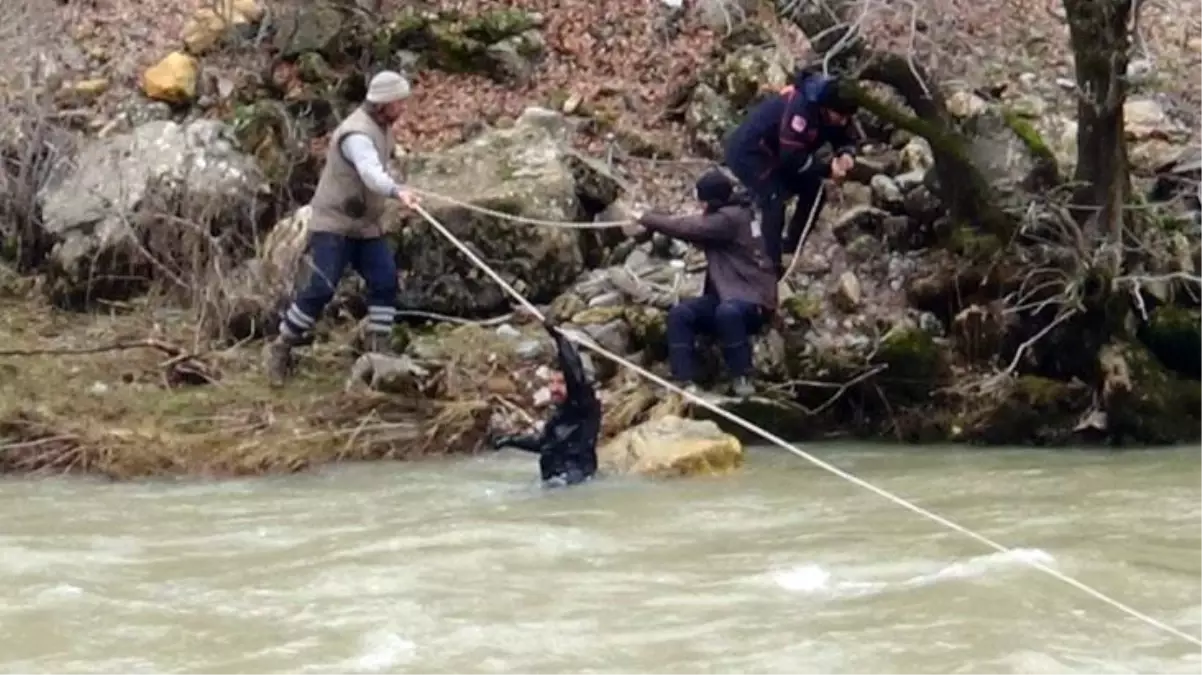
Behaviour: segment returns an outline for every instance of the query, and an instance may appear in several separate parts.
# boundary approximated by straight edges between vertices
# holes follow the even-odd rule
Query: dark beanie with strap
[[[730,203],[734,190],[734,186],[728,175],[717,169],[711,169],[702,175],[696,182],[695,187],[698,200],[705,203],[708,209],[717,209]]]

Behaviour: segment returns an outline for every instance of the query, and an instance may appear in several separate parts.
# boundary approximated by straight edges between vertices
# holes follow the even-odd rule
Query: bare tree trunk
[[[1106,233],[1115,251],[1121,245],[1124,222],[1124,204],[1130,188],[1123,108],[1127,93],[1126,74],[1130,44],[1128,24],[1133,10],[1133,0],[1064,0],[1075,64],[1079,96],[1078,103],[1077,164],[1074,180],[1079,186],[1073,197],[1078,217],[1093,232]]]

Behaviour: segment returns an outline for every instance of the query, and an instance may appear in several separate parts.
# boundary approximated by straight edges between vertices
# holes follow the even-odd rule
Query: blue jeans
[[[696,337],[702,333],[716,336],[721,345],[726,366],[732,377],[748,376],[752,369],[752,352],[750,337],[762,328],[765,314],[757,304],[740,300],[721,301],[713,295],[704,295],[699,297],[683,300],[669,311],[667,319],[667,335],[669,350],[669,363],[673,379],[679,382],[694,382],[696,377]]]
[[[328,232],[312,232],[308,243],[313,265],[309,279],[282,318],[279,333],[288,337],[298,338],[312,330],[325,307],[332,299],[348,263],[366,282],[369,313],[367,331],[377,334],[390,334],[395,317],[398,286],[396,260],[384,238],[352,238]]]

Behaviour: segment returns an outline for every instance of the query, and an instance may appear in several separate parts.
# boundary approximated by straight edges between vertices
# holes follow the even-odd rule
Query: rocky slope
[[[248,403],[255,341],[273,330],[274,313],[299,274],[306,214],[324,135],[362,93],[364,72],[388,65],[414,74],[416,96],[398,131],[405,148],[395,167],[416,186],[481,207],[553,221],[612,220],[640,204],[687,209],[689,185],[747,104],[787,79],[805,40],[760,7],[729,14],[744,21],[730,33],[721,28],[722,11],[681,11],[656,3],[437,3],[376,6],[339,2],[264,5],[250,0],[225,0],[214,5],[156,11],[143,49],[130,49],[132,5],[86,12],[68,4],[57,18],[70,28],[35,81],[43,96],[8,85],[10,185],[39,180],[45,185],[5,204],[5,245],[11,289],[68,310],[142,306],[147,298],[186,308],[188,341],[214,347],[183,350],[152,368],[183,402],[205,407],[179,386],[241,391],[233,407],[271,405]],[[1085,347],[1097,332],[1090,324],[1046,312],[1087,298],[1052,248],[1030,238],[1009,242],[944,216],[929,143],[866,112],[860,121],[866,141],[853,179],[832,195],[782,293],[783,324],[756,341],[761,396],[724,404],[794,438],[845,434],[900,439],[1055,444],[1092,440],[1139,444],[1196,439],[1199,431],[1198,230],[1189,199],[1159,206],[1138,233],[1147,255],[1138,262],[1137,318],[1104,348]],[[396,332],[405,360],[376,364],[388,377],[356,372],[393,396],[343,390],[347,358],[319,359],[320,376],[297,383],[313,400],[278,410],[305,420],[318,447],[375,414],[395,421],[353,456],[394,456],[398,445],[473,448],[486,429],[522,424],[542,397],[539,369],[550,362],[549,342],[517,317],[452,329],[421,317],[433,312],[477,321],[509,312],[508,299],[419,218],[398,212],[391,215],[409,319]],[[1011,1],[941,8],[914,51],[944,57],[949,110],[971,142],[967,154],[999,193],[1036,215],[1037,234],[1055,220],[1049,180],[1067,174],[1076,158],[1072,97],[1064,85],[1063,28],[1045,28],[1013,49],[1014,37],[1032,29]],[[699,289],[704,264],[697,251],[673,241],[631,242],[618,230],[553,229],[517,223],[430,198],[431,211],[527,294],[566,324],[657,372],[664,372],[663,319],[670,302]],[[1171,195],[1174,176],[1192,177],[1199,167],[1175,158],[1197,138],[1175,101],[1196,102],[1194,87],[1176,88],[1167,96],[1149,81],[1127,103],[1127,130],[1138,188],[1157,199]],[[681,406],[603,361],[592,362],[608,407],[607,434]],[[22,445],[66,435],[77,440],[52,446],[73,457],[86,442],[55,427],[72,405],[49,391],[35,411],[15,397],[0,435]],[[1155,62],[1174,75],[1197,71],[1196,31],[1153,16]],[[357,280],[348,279],[314,352],[338,351],[363,309]],[[973,71],[964,57],[1005,41],[994,70]],[[41,379],[68,376],[52,355],[17,371]],[[900,17],[886,15],[871,23],[882,44],[897,38]],[[202,470],[253,472],[261,453]],[[35,454],[20,466],[62,465],[64,456]],[[284,440],[290,422],[257,427]],[[127,401],[121,414],[132,419],[146,411]],[[1022,7],[1047,14],[1055,27],[1054,6]],[[86,109],[86,116],[59,118],[64,109]],[[275,468],[308,464],[290,455]]]

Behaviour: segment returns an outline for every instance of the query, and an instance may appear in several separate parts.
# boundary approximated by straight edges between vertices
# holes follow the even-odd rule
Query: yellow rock
[[[94,96],[98,96],[107,90],[110,84],[108,78],[93,78],[76,82],[72,87],[73,90],[81,94]]]
[[[176,51],[168,55],[158,63],[144,71],[142,79],[142,87],[145,94],[151,99],[173,103],[186,103],[195,98],[197,89],[198,63],[196,59],[184,53]]]
[[[182,38],[186,48],[191,54],[200,55],[212,49],[224,36],[227,26],[227,20],[211,8],[203,7],[196,12],[184,25]]]
[[[73,104],[88,103],[94,101],[102,95],[108,88],[110,84],[109,80],[105,78],[93,78],[67,84],[63,86],[59,93],[59,101],[68,102]]]
[[[255,0],[224,0],[218,5],[199,8],[185,24],[182,37],[188,51],[193,54],[200,55],[210,50],[220,42],[229,27],[254,23],[262,19],[265,12],[263,6]]]
[[[694,420],[668,415],[644,423],[623,432],[598,450],[599,470],[604,473],[616,475],[633,474],[657,477],[719,475],[730,473],[742,466],[743,448],[738,438],[724,432],[712,421]]]
[[[235,24],[244,22],[253,23],[260,21],[265,14],[265,10],[261,2],[257,0],[224,0],[223,4],[224,14],[228,16],[232,16]]]

